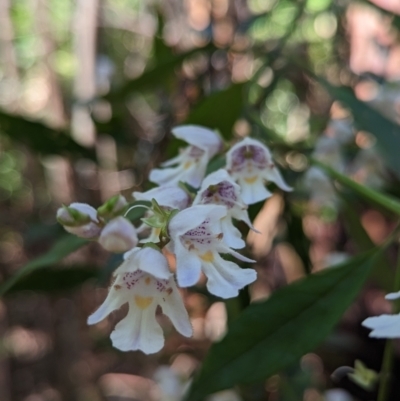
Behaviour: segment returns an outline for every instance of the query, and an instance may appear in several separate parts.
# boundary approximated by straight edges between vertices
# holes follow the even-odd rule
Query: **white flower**
[[[400,338],[400,314],[388,315],[387,313],[382,315],[368,318],[363,321],[362,325],[372,330],[372,331],[369,335],[370,337],[381,338]],[[385,299],[392,301],[400,298],[400,292],[390,293],[385,296]]]
[[[102,231],[100,237],[98,241],[107,251],[111,252],[120,253],[129,251],[137,245],[138,241],[136,230],[132,223],[124,217],[119,216],[115,218],[108,222]]]
[[[339,200],[335,188],[330,179],[324,171],[317,167],[313,166],[307,170],[303,178],[304,189],[309,192],[309,200],[313,203],[318,207],[330,207],[336,209]]]
[[[369,335],[370,337],[381,338],[400,338],[400,314],[390,315],[384,314],[382,315],[368,318],[362,322],[362,325],[372,330],[372,331]]]
[[[175,185],[163,185],[163,186],[154,188],[148,191],[144,192],[135,192],[131,193],[136,200],[145,201],[150,201],[154,198],[160,206],[167,207],[173,209],[177,209],[181,210],[187,208],[190,201],[190,197],[186,191],[179,187]]]
[[[183,287],[195,285],[200,278],[201,270],[207,277],[207,287],[210,293],[226,299],[238,295],[239,289],[256,280],[256,272],[252,269],[242,269],[234,263],[223,259],[218,253],[228,253],[245,262],[254,262],[229,248],[224,241],[220,222],[227,214],[227,208],[220,205],[196,205],[180,212],[171,219],[168,227],[171,240],[168,246],[176,257],[178,284]]]
[[[254,230],[249,218],[247,211],[247,206],[243,201],[241,197],[241,190],[239,185],[235,183],[226,170],[220,169],[205,178],[199,191],[198,192],[193,204],[218,204],[226,206],[228,211],[227,215],[221,219],[222,232],[224,236],[224,240],[228,246],[237,249],[243,248],[246,244],[241,237],[241,232],[232,224],[232,218],[244,221],[250,228]]]
[[[157,352],[163,347],[164,341],[162,330],[156,318],[156,310],[159,305],[164,314],[168,316],[178,332],[187,337],[192,336],[192,329],[188,315],[172,275],[169,271],[166,258],[159,251],[149,248],[135,248],[125,254],[125,262],[115,271],[116,278],[105,301],[88,319],[88,324],[95,324],[102,320],[113,311],[119,308],[126,303],[130,304],[128,314],[117,325],[111,335],[113,346],[123,351],[140,350],[148,354]]]
[[[153,169],[150,173],[149,180],[160,185],[176,184],[180,181],[185,182],[196,188],[200,186],[205,174],[208,161],[222,148],[222,141],[217,133],[209,129],[203,127],[192,125],[176,126],[171,132],[176,138],[181,139],[191,145],[181,151],[178,156],[163,163],[162,166],[165,167],[176,165],[176,167],[161,169]]]
[[[246,138],[234,146],[227,152],[227,164],[226,168],[230,174],[239,184],[242,190],[242,198],[246,204],[252,204],[268,198],[272,195],[264,186],[264,181],[270,182],[274,182],[277,186],[286,191],[290,191],[293,189],[287,185],[283,179],[279,171],[273,162],[269,149],[265,145],[258,141],[250,138]]]
[[[96,209],[89,205],[84,203],[73,203],[66,207],[59,208],[56,216],[59,223],[63,225],[65,230],[79,237],[87,239],[93,239],[99,236],[102,228],[98,218]]]

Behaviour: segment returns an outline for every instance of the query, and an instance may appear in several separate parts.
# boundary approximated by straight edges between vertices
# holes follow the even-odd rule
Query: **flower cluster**
[[[156,318],[156,312],[158,305],[181,334],[188,337],[192,336],[192,327],[178,287],[184,288],[196,285],[203,273],[207,280],[207,289],[211,294],[225,299],[237,296],[241,289],[256,280],[256,271],[251,268],[241,268],[235,261],[224,259],[223,255],[229,255],[242,262],[251,263],[255,261],[235,251],[246,246],[241,233],[234,225],[234,219],[242,221],[255,232],[247,211],[248,205],[264,200],[272,195],[265,187],[266,183],[273,182],[283,190],[291,190],[280,174],[267,147],[259,141],[247,138],[235,144],[226,154],[226,167],[206,176],[206,171],[210,160],[223,150],[224,144],[218,133],[203,127],[188,125],[174,128],[171,133],[188,144],[178,156],[162,164],[164,168],[151,170],[149,180],[160,185],[146,192],[133,192],[134,201],[147,201],[150,206],[136,205],[131,207],[147,207],[147,211],[141,225],[136,227],[125,217],[130,208],[125,198],[119,195],[112,198],[97,210],[86,204],[76,203],[60,208],[57,214],[58,220],[69,232],[84,238],[96,240],[109,252],[124,252],[124,261],[114,274],[114,281],[104,302],[88,319],[88,324],[94,324],[102,320],[113,311],[128,303],[129,309],[127,316],[118,323],[111,335],[112,345],[121,350],[141,350],[146,353],[158,352],[164,344],[164,336]],[[175,276],[171,271],[165,253],[174,255],[176,262]]]

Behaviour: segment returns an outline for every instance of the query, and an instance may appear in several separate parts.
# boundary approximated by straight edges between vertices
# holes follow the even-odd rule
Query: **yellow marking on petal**
[[[214,258],[212,251],[207,251],[206,253],[200,256],[201,259],[206,262],[211,262],[215,259]]]
[[[154,228],[154,234],[157,236],[159,236],[161,232],[161,228]]]
[[[166,291],[169,296],[173,291],[173,289],[172,288],[168,288]]]
[[[121,286],[119,285],[114,285],[114,288],[117,290],[121,289]]]
[[[192,162],[190,161],[188,161],[184,163],[183,168],[186,170],[190,168],[192,164]]]
[[[150,276],[149,278],[148,276],[145,280],[145,284],[148,285],[150,284],[151,280]]]
[[[253,176],[253,177],[244,178],[244,181],[250,184],[254,183],[257,179],[258,178],[257,176]]]
[[[147,297],[135,296],[134,299],[136,304],[139,308],[143,310],[147,308],[152,302],[153,301],[153,297]]]

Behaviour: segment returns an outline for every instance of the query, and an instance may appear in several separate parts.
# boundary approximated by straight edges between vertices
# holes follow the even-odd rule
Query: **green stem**
[[[390,388],[392,371],[394,359],[394,352],[393,340],[387,340],[385,346],[384,353],[380,375],[380,383],[378,396],[377,401],[387,401],[388,399]],[[400,291],[400,250],[398,250],[398,257],[395,275],[395,279],[394,292]],[[398,303],[395,303],[395,313],[398,313],[400,309]]]

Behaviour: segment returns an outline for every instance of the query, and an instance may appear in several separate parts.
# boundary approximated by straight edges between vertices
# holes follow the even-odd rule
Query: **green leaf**
[[[360,196],[369,201],[382,207],[387,210],[392,212],[400,216],[400,202],[396,199],[390,196],[374,190],[370,188],[360,184],[344,175],[340,173],[328,166],[312,158],[312,164],[319,167],[329,176],[337,181],[341,184],[351,189]]]
[[[349,236],[355,244],[357,251],[361,252],[365,252],[375,247],[375,245],[362,225],[359,214],[357,211],[357,205],[354,198],[351,195],[353,194],[347,194],[342,191],[337,191],[341,199],[341,212],[343,216],[343,220],[344,224],[347,229]],[[380,287],[389,292],[392,290],[394,277],[393,272],[391,268],[391,264],[386,255],[383,252],[376,260],[376,262],[373,267],[370,278],[374,282],[378,283]]]
[[[224,90],[212,94],[206,98],[196,106],[193,109],[184,124],[196,124],[219,130],[225,139],[232,139],[232,129],[236,121],[240,116],[243,106],[245,97],[243,91],[245,83],[240,83],[238,84],[234,84]]]
[[[9,289],[8,294],[23,291],[50,292],[58,292],[72,289],[80,285],[90,279],[98,277],[98,270],[84,266],[79,267],[75,266],[61,269],[46,268],[34,271],[28,276],[23,277],[13,286]]]
[[[39,269],[55,265],[62,260],[62,259],[83,246],[88,243],[88,241],[71,235],[67,235],[62,238],[44,255],[30,262],[21,268],[11,277],[6,281],[0,285],[0,296],[5,294],[9,290],[20,280],[27,275]]]
[[[0,128],[1,134],[6,135],[13,141],[20,142],[34,151],[44,155],[53,154],[80,156],[95,160],[95,155],[94,151],[83,147],[77,143],[64,131],[53,129],[38,121],[30,120],[20,116],[10,114],[0,110]]]
[[[306,277],[277,291],[266,301],[252,304],[233,322],[227,334],[220,342],[213,345],[200,371],[188,392],[185,401],[197,401],[214,392],[240,384],[250,383],[265,379],[290,366],[306,353],[312,351],[326,337],[354,299],[368,276],[378,251],[375,250],[354,258],[339,267],[332,268]]]
[[[400,178],[400,159],[398,156],[398,149],[400,149],[400,126],[386,118],[377,111],[364,102],[358,100],[351,89],[347,87],[337,87],[332,85],[324,79],[316,77],[325,87],[333,98],[337,99],[344,105],[351,109],[356,124],[359,129],[367,131],[373,134],[377,141],[377,147],[381,153],[384,159],[396,175]]]

